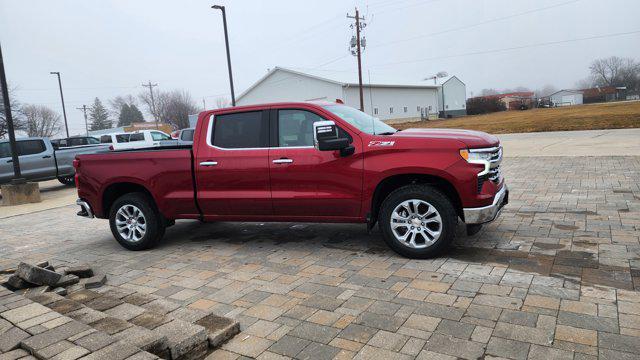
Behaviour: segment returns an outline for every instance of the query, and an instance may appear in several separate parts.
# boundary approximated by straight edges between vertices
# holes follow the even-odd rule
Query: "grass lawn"
[[[392,126],[399,129],[414,128],[457,128],[483,131],[494,134],[577,130],[609,129],[628,128],[640,128],[640,101],[627,101],[623,102],[592,104],[555,108],[544,108],[521,111],[515,110],[482,115],[478,115],[442,120],[436,120],[393,124]]]

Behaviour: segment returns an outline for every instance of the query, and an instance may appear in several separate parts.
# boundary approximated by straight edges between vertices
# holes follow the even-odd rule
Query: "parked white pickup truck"
[[[41,181],[57,179],[62,183],[66,185],[74,185],[74,180],[75,170],[73,166],[73,161],[78,154],[90,154],[108,151],[108,145],[99,144],[78,146],[55,149],[54,148],[49,138],[34,137],[16,139],[17,151],[18,151],[20,167],[22,176],[30,181]],[[9,140],[0,140],[0,184],[10,183],[14,175],[12,155]]]
[[[177,145],[177,140],[172,139],[168,134],[158,130],[144,130],[129,133],[119,134],[115,136],[127,136],[125,141],[112,142],[110,149],[115,150],[136,149]]]

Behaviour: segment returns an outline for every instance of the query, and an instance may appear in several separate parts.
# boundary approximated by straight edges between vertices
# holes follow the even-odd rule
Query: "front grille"
[[[492,168],[490,169],[488,174],[487,175],[489,179],[490,180],[494,182],[498,182],[500,177],[500,167],[499,165],[494,168]]]

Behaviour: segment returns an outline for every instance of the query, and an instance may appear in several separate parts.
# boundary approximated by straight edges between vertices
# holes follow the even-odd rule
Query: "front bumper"
[[[463,208],[464,219],[466,224],[481,224],[493,221],[498,217],[502,209],[508,202],[508,198],[509,192],[506,183],[505,183],[495,196],[492,204],[484,207],[470,208]]]

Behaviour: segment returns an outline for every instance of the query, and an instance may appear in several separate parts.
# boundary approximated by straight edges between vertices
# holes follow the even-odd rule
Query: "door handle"
[[[214,161],[202,161],[204,162],[200,162],[200,166],[205,166],[207,167],[212,166],[216,166],[218,163]]]
[[[271,161],[275,164],[292,163],[293,163],[293,161],[292,159],[284,158],[280,158],[282,159],[278,159]]]
[[[51,155],[46,155],[41,158],[51,158]]]
[[[11,163],[14,161],[12,160],[7,160],[7,163]]]

